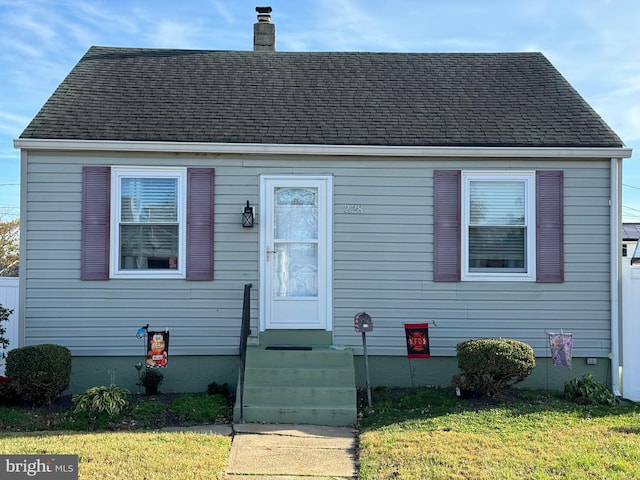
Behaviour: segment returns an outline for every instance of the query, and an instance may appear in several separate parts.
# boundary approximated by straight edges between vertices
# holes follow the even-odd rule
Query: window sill
[[[493,274],[475,273],[470,273],[462,276],[461,281],[478,281],[501,282],[536,282],[535,276],[528,274],[501,274],[497,273]]]
[[[174,272],[176,273],[167,272],[147,271],[149,270],[143,272],[139,271],[128,273],[130,272],[120,272],[110,275],[110,279],[177,279],[185,279],[186,277],[185,272]]]

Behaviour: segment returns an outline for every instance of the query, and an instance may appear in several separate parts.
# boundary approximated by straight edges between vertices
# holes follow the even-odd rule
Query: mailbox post
[[[359,331],[362,335],[366,379],[367,395],[369,409],[372,409],[372,404],[370,380],[366,339],[366,332],[370,332],[373,331],[373,325],[371,317],[365,312],[360,312],[354,316],[354,328],[357,334]]]

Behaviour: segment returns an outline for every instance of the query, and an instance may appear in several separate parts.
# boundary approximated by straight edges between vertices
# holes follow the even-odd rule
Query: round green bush
[[[69,386],[71,371],[71,354],[68,348],[59,345],[49,344],[20,347],[12,350],[7,354],[6,365],[6,374],[17,394],[23,399],[37,405],[49,405]]]
[[[485,338],[462,342],[457,345],[457,363],[463,374],[454,376],[452,380],[452,385],[465,391],[477,392],[491,396],[510,386],[523,380],[529,376],[535,367],[535,355],[532,347],[525,343],[514,339],[497,339]]]

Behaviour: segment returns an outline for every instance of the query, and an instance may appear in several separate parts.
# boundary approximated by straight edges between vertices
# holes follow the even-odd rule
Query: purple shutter
[[[206,168],[188,168],[187,173],[187,247],[186,274],[187,280],[198,280],[202,281],[213,280],[213,251],[214,221],[213,217],[214,211],[214,169]]]
[[[445,282],[460,282],[461,242],[461,172],[457,170],[434,170],[434,251],[433,255],[434,281]]]
[[[563,220],[563,171],[537,171],[536,176],[536,243],[537,247],[536,258],[536,270],[537,276],[536,281],[540,283],[560,283],[564,281],[564,249]]]
[[[105,280],[109,278],[110,190],[111,172],[110,167],[98,166],[84,166],[82,174],[81,239],[81,280]]]

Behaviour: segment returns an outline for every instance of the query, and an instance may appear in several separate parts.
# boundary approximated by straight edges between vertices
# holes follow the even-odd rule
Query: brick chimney
[[[271,15],[272,9],[269,5],[265,7],[256,7],[257,16],[258,22],[254,24],[254,51],[275,51],[275,24],[271,23]]]

